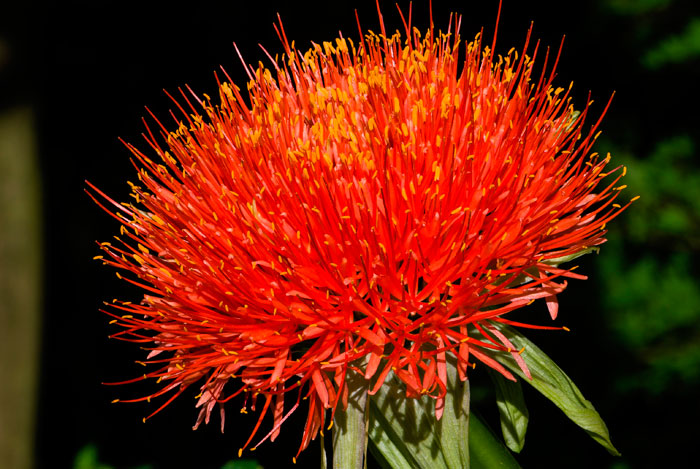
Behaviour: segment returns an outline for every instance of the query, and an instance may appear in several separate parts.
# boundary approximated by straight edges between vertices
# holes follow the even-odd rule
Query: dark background
[[[45,270],[40,384],[35,455],[38,468],[68,468],[85,445],[99,449],[99,461],[111,467],[218,468],[234,458],[253,425],[253,417],[239,414],[235,403],[228,404],[226,433],[220,434],[218,421],[193,433],[195,392],[187,393],[145,424],[141,422],[158,404],[109,404],[114,399],[152,393],[151,382],[111,388],[100,383],[131,378],[142,372],[134,362],[145,356],[135,345],[108,340],[108,317],[98,312],[104,299],[139,299],[139,292],[116,279],[113,272],[91,258],[99,254],[95,240],[106,241],[119,232],[117,223],[95,206],[84,192],[86,178],[117,200],[126,200],[135,172],[119,137],[140,146],[144,105],[164,118],[173,106],[163,89],[173,93],[186,84],[198,93],[217,94],[213,72],[223,67],[243,89],[246,79],[232,44],[235,40],[247,63],[267,61],[258,43],[274,54],[282,50],[272,25],[280,13],[288,36],[303,51],[310,41],[332,40],[340,29],[346,37],[358,38],[354,12],[357,8],[363,29],[379,30],[373,1],[238,2],[234,1],[168,2],[72,1],[44,5],[37,2],[14,6],[0,21],[1,31],[15,52],[0,76],[0,107],[29,104],[35,112],[43,195]],[[597,151],[608,152],[629,167],[629,197],[639,193],[643,198],[615,223],[601,255],[584,260],[582,268],[592,279],[573,283],[560,298],[560,314],[573,333],[530,333],[530,337],[565,369],[604,417],[623,458],[612,458],[545,399],[526,388],[531,420],[527,443],[518,459],[525,468],[615,468],[673,467],[695,451],[700,383],[700,290],[698,278],[700,176],[696,157],[700,32],[700,10],[693,0],[629,0],[578,2],[504,0],[497,51],[521,47],[530,23],[534,20],[534,37],[555,49],[567,35],[556,83],[565,87],[574,80],[574,99],[580,109],[591,90],[598,113],[611,94],[616,93]],[[470,41],[482,27],[490,43],[497,11],[497,1],[432,2],[435,27],[447,27],[450,11],[462,14],[462,37]],[[301,410],[283,426],[280,440],[247,454],[266,468],[288,467],[300,441],[305,413]],[[489,378],[478,370],[472,375],[476,408],[498,429]],[[428,25],[428,2],[416,1],[413,6],[414,25],[424,30]],[[388,32],[402,24],[392,1],[381,3]],[[297,462],[301,468],[318,466],[318,447],[313,445]],[[529,322],[547,323],[546,307],[536,304],[527,312]]]

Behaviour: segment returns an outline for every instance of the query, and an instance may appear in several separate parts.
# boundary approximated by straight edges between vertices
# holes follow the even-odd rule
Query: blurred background
[[[284,425],[281,440],[246,455],[254,461],[232,463],[254,420],[238,413],[236,403],[230,404],[226,432],[221,435],[217,423],[193,432],[195,390],[146,423],[140,422],[157,404],[110,404],[111,400],[149,394],[152,382],[110,388],[100,383],[137,377],[144,352],[134,345],[110,340],[109,318],[98,311],[105,299],[139,300],[140,292],[117,280],[113,272],[91,258],[99,254],[95,240],[107,241],[119,231],[116,223],[91,202],[84,192],[86,178],[119,201],[126,200],[135,171],[118,137],[142,146],[144,105],[165,118],[173,105],[164,93],[189,84],[195,92],[216,95],[215,73],[222,65],[240,87],[247,81],[232,44],[235,40],[248,64],[266,60],[259,43],[273,54],[282,50],[273,28],[277,12],[299,48],[336,37],[339,30],[356,40],[355,8],[365,30],[378,28],[375,4],[370,0],[324,2],[148,1],[67,1],[59,2],[4,2],[0,21],[0,468],[240,468],[290,466],[301,438],[302,411]],[[574,81],[574,101],[580,109],[591,91],[597,113],[615,92],[596,151],[613,153],[613,161],[628,166],[626,198],[641,194],[641,199],[610,226],[609,240],[599,255],[584,258],[581,269],[591,280],[573,283],[561,297],[561,321],[572,333],[536,332],[527,334],[566,371],[603,416],[622,458],[611,457],[542,396],[525,389],[531,416],[527,442],[518,459],[524,468],[640,468],[681,466],[695,451],[700,389],[700,163],[695,151],[700,144],[697,84],[700,80],[700,7],[695,0],[598,0],[579,2],[504,0],[497,52],[521,47],[532,20],[536,39],[555,49],[566,34],[556,85],[565,86]],[[470,41],[483,26],[486,39],[493,37],[497,0],[435,2],[432,11],[437,27],[447,27],[450,11],[463,14],[462,37]],[[478,369],[471,375],[475,406],[492,427],[499,428],[489,377]],[[414,1],[413,23],[422,30],[428,27],[428,1]],[[402,24],[392,2],[384,2],[382,13],[391,32]],[[546,307],[537,303],[524,313],[530,322],[547,323]],[[297,466],[318,467],[318,445],[303,453]]]

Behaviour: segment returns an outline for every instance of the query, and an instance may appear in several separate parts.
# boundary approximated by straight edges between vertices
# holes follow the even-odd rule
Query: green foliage
[[[697,248],[700,244],[700,174],[694,166],[693,156],[696,148],[693,141],[689,135],[679,135],[659,142],[646,159],[638,159],[623,150],[613,149],[615,161],[628,167],[628,173],[625,180],[633,192],[641,195],[640,201],[621,219],[630,242],[641,244],[649,243],[661,249],[668,249],[668,242],[685,244],[691,241]],[[608,141],[605,145],[608,149],[616,147]]]
[[[489,370],[489,374],[494,382],[495,388],[497,405],[499,412],[502,432],[505,442],[509,449],[517,453],[523,449],[525,441],[525,437],[529,419],[529,415],[524,398],[521,385],[519,381],[514,382],[507,379],[495,371]]]
[[[623,461],[615,461],[610,467],[610,469],[631,469],[631,466],[627,463]]]
[[[337,410],[334,414],[332,439],[333,443],[332,464],[333,468],[340,467],[350,469],[361,469],[366,465],[367,443],[367,432],[369,416],[369,403],[368,399],[369,383],[360,373],[349,371],[346,377],[346,382],[348,394],[346,408]],[[325,455],[322,455],[322,464],[325,464]]]
[[[618,14],[627,15],[638,15],[661,9],[667,7],[671,2],[671,0],[612,0],[607,3],[608,8]]]
[[[643,364],[640,372],[627,371],[618,375],[618,386],[623,390],[641,387],[655,394],[664,391],[675,378],[687,384],[700,383],[700,291],[700,287],[691,270],[690,257],[683,253],[674,253],[666,260],[649,253],[628,265],[622,263],[626,260],[619,254],[601,255],[600,268],[606,279],[606,288],[603,294],[604,307],[610,314],[610,323],[620,342]]]
[[[73,469],[113,469],[113,467],[105,464],[100,464],[98,460],[98,450],[95,444],[88,444],[79,450],[74,460]]]
[[[233,460],[229,461],[223,465],[221,469],[262,469],[262,466],[259,465],[257,461],[248,459],[241,459],[237,460]]]
[[[447,365],[448,377],[447,381],[448,389],[445,398],[444,412],[440,420],[435,420],[435,400],[426,398],[420,399],[407,398],[405,388],[394,374],[389,375],[386,382],[370,400],[369,437],[372,444],[371,449],[380,461],[391,462],[387,467],[406,468],[444,469],[470,467],[469,448],[469,427],[470,415],[469,382],[462,383],[458,378],[455,364],[450,360]]]
[[[538,391],[558,407],[575,423],[586,431],[588,435],[608,450],[609,454],[616,455],[620,454],[611,442],[608,430],[602,419],[591,403],[582,394],[579,389],[555,362],[533,343],[526,338],[520,331],[497,322],[490,323],[508,338],[516,348],[524,350],[520,354],[526,363],[531,375],[531,379],[527,378],[521,368],[512,355],[496,350],[485,350],[485,352]],[[469,335],[478,337],[478,332],[474,331]],[[511,426],[517,426],[514,422]]]
[[[664,340],[674,331],[681,329],[687,330],[694,327],[700,317],[700,290],[689,270],[689,258],[682,254],[674,254],[665,263],[650,255],[645,255],[630,266],[620,265],[618,256],[604,256],[601,262],[601,267],[609,280],[609,292],[605,294],[606,306],[617,313],[613,317],[613,326],[625,345],[633,349],[649,346]]]
[[[599,147],[613,154],[613,161],[629,167],[625,181],[632,193],[642,197],[622,217],[610,224],[609,243],[604,246],[596,263],[599,270],[600,301],[615,342],[621,346],[620,355],[628,357],[626,365],[615,372],[617,390],[623,397],[626,392],[642,390],[652,395],[662,395],[675,389],[689,389],[700,384],[700,283],[698,265],[700,258],[700,169],[697,156],[697,134],[672,129],[698,129],[698,115],[690,113],[665,113],[659,123],[668,130],[649,135],[643,119],[630,121],[623,134],[609,136]],[[697,73],[697,60],[700,55],[700,17],[688,13],[672,0],[616,0],[605,5],[610,12],[631,17],[627,37],[635,38],[626,45],[628,55],[641,57],[639,70],[629,70],[640,81],[655,80],[657,87],[671,89],[680,77],[692,82]],[[658,112],[653,108],[644,111],[646,116],[658,118]],[[642,146],[638,142],[656,139],[654,144]]]
[[[602,305],[608,316],[608,322],[619,340],[638,361],[641,371],[630,371],[618,374],[618,387],[622,390],[641,388],[655,394],[661,393],[676,379],[687,384],[700,383],[700,345],[697,339],[700,335],[700,286],[694,266],[700,247],[700,174],[693,160],[695,145],[690,135],[680,135],[660,141],[645,159],[636,159],[622,151],[617,151],[615,157],[629,167],[627,183],[642,198],[612,228],[608,244],[602,251],[598,264],[604,287],[601,292]]]
[[[447,392],[445,399],[444,412],[440,420],[435,420],[435,400],[425,397],[421,399],[407,398],[405,387],[393,374],[389,374],[387,381],[370,400],[370,412],[369,427],[370,449],[381,467],[399,469],[423,468],[428,469],[461,469],[465,468],[478,469],[516,469],[520,467],[509,451],[478,417],[470,411],[470,390],[469,381],[462,383],[457,376],[456,360],[447,360]]]
[[[472,413],[470,418],[469,427],[469,434],[470,456],[471,469],[519,469],[519,466],[513,457],[502,443],[497,439],[493,433],[482,421],[477,414]]]
[[[98,447],[94,444],[87,444],[79,450],[74,460],[73,469],[115,469],[115,466],[105,464],[100,462],[98,456]],[[153,465],[148,464],[129,466],[129,469],[153,469]]]
[[[700,54],[700,18],[696,17],[690,20],[682,33],[669,36],[663,40],[653,48],[647,51],[642,58],[643,65],[651,69],[658,69],[667,64],[676,64],[697,58]]]

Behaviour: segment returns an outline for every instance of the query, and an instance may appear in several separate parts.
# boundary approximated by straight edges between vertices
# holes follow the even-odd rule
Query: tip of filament
[[[570,328],[566,327],[567,326],[562,326],[562,329],[565,331],[570,332]]]

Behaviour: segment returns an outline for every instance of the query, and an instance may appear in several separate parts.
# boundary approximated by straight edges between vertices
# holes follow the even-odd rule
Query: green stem
[[[369,382],[360,374],[352,370],[348,370],[346,383],[348,391],[348,399],[347,410],[338,409],[335,414],[333,432],[333,468],[338,469],[364,469],[366,465],[366,457],[369,414],[369,401],[368,396]]]

